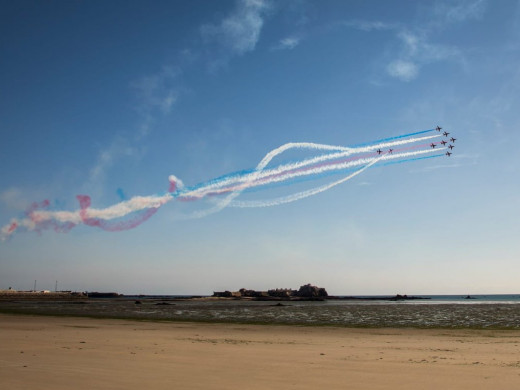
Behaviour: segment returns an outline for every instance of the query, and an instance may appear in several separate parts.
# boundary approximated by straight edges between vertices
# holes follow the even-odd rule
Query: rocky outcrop
[[[227,291],[219,292],[214,292],[213,295],[215,297],[230,298],[234,296],[234,293],[230,291],[226,290]]]
[[[296,291],[296,296],[306,298],[323,298],[328,297],[328,294],[325,288],[321,288],[310,284],[306,284],[306,285],[301,286],[297,292]]]
[[[285,298],[289,298],[296,295],[296,290],[289,289],[283,288],[276,288],[278,289],[274,289],[268,290],[268,296],[274,297]]]
[[[266,299],[323,299],[329,296],[327,292],[324,288],[322,288],[308,284],[300,287],[299,290],[295,290],[288,288],[281,288],[271,289],[267,291],[259,291],[242,288],[239,291],[233,292],[227,290],[222,292],[214,292],[212,297],[229,298],[243,298]]]
[[[242,288],[239,291],[241,297],[257,297],[268,296],[268,293],[264,291],[259,291]]]

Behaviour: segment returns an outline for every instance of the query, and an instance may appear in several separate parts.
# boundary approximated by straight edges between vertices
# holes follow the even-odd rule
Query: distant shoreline
[[[86,294],[77,292],[61,291],[56,292],[44,291],[22,291],[6,290],[2,290],[0,293],[0,301],[11,300],[79,300],[88,298]]]
[[[427,297],[402,295],[398,294],[394,296],[338,296],[312,297],[290,296],[285,297],[271,296],[258,296],[254,297],[248,296],[232,296],[228,297],[216,296],[192,295],[180,296],[156,295],[126,295],[113,292],[67,292],[33,291],[15,291],[5,290],[0,292],[0,300],[74,300],[97,299],[158,299],[181,300],[204,300],[213,301],[217,300],[226,301],[226,300],[233,301],[239,300],[250,301],[321,301],[329,300],[360,301],[395,301],[418,300],[427,300],[432,298]]]

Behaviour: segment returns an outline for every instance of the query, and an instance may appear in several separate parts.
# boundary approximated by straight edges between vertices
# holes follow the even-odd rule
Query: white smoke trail
[[[94,218],[108,220],[124,217],[134,212],[150,208],[158,208],[175,198],[169,193],[162,196],[137,196],[109,207],[101,209],[88,208],[83,218]],[[54,220],[63,223],[69,222],[77,224],[82,222],[81,210],[71,212],[63,211],[56,211],[38,210],[31,213],[32,218],[36,223]]]
[[[382,160],[388,160],[398,158],[414,156],[432,152],[432,150],[428,150],[426,151],[421,151],[408,153],[404,153],[399,155],[384,155],[376,159],[357,171],[346,177],[329,184],[283,197],[265,201],[234,201],[229,204],[229,207],[246,208],[275,206],[296,201],[328,190],[331,188],[349,180],[369,168],[369,167]],[[437,150],[442,150],[447,148],[441,148]]]
[[[215,188],[214,190],[201,192],[201,196],[204,196],[208,194],[216,195],[232,191],[242,191],[248,188],[271,184],[286,181],[298,177],[315,175],[331,171],[343,170],[367,164],[371,162],[374,158],[365,158],[352,161],[340,162],[316,167],[310,169],[286,173],[264,179],[261,178],[254,182],[250,181],[233,187]],[[410,152],[391,154],[386,154],[381,156],[386,160],[397,159],[425,154],[443,150],[442,148],[436,150],[432,149]],[[265,175],[259,175],[260,178]]]
[[[71,223],[78,224],[82,222],[82,219],[80,215],[80,210],[72,211],[56,211],[39,210],[31,212],[31,219],[36,223],[40,223],[53,220],[61,223],[65,223],[69,222]]]
[[[351,148],[312,143],[287,143],[273,150],[265,155],[265,156],[256,167],[254,172],[245,177],[244,183],[250,183],[256,181],[264,169],[273,158],[286,151],[292,149],[304,149],[327,150],[335,150],[350,151]],[[218,202],[216,206],[204,211],[195,213],[193,217],[199,218],[218,212],[225,208],[231,201],[241,194],[243,190],[242,188],[231,193],[225,198]],[[220,187],[223,184],[218,183]]]
[[[279,176],[268,179],[262,182],[261,185],[266,185],[291,179],[303,176],[315,175],[331,171],[342,170],[358,166],[361,166],[371,162],[374,158],[365,158],[354,161],[344,162],[321,166],[303,171],[290,172]],[[424,150],[412,152],[389,154],[384,154],[380,156],[383,160],[397,159],[435,152],[443,149],[434,150],[430,149],[428,150]],[[250,183],[249,187],[259,185],[255,183]]]
[[[87,214],[89,218],[95,218],[109,220],[123,217],[134,212],[150,208],[158,208],[175,198],[169,193],[162,196],[137,196],[125,201],[103,209],[95,209],[89,208]]]
[[[215,182],[209,184],[199,188],[183,193],[182,196],[197,198],[201,198],[209,193],[230,185],[237,183],[244,183],[244,188],[248,188],[251,182],[255,182],[264,177],[278,175],[284,172],[299,169],[311,165],[361,153],[371,152],[381,148],[394,147],[428,140],[439,137],[441,135],[435,135],[410,139],[381,143],[364,147],[350,148],[346,148],[339,146],[305,143],[291,143],[283,145],[267,154],[257,166],[254,172],[246,175],[234,176]],[[287,164],[271,169],[264,169],[271,160],[285,151],[293,148],[302,149],[331,150],[344,150],[341,152],[322,155],[296,162]]]
[[[331,188],[349,180],[361,173],[385,157],[382,156],[374,159],[364,167],[346,177],[329,184],[304,191],[284,197],[282,197],[266,201],[236,201],[229,204],[230,207],[237,207],[241,208],[254,207],[262,207],[277,206],[282,204],[289,203],[309,197],[328,190]]]
[[[229,204],[229,207],[245,208],[264,207],[276,206],[279,205],[293,202],[328,190],[333,187],[351,179],[364,171],[376,163],[382,160],[389,160],[406,157],[410,157],[437,151],[445,150],[447,148],[440,148],[436,150],[431,149],[431,150],[420,151],[387,155],[389,154],[383,155],[369,163],[364,167],[342,179],[329,184],[283,197],[265,201],[234,201]],[[321,170],[319,171],[313,172],[313,174],[324,172],[326,170]],[[363,160],[363,162],[355,165],[363,165],[367,160]],[[341,167],[340,169],[345,169],[345,167]]]
[[[33,230],[35,227],[35,222],[28,218],[19,219],[17,218],[12,218],[9,224],[3,226],[0,230],[0,241],[3,241],[10,235],[19,227],[23,227],[29,230]],[[14,229],[13,226],[17,226]]]

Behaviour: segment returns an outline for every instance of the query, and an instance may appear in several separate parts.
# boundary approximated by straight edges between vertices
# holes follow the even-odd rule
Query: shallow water
[[[215,301],[166,299],[138,299],[142,303],[137,305],[135,299],[115,298],[117,299],[91,299],[83,301],[63,301],[59,302],[39,301],[0,302],[0,312],[104,317],[111,318],[128,318],[158,320],[224,322],[346,326],[353,327],[407,327],[444,328],[493,328],[520,329],[520,304],[509,301],[478,303],[474,301],[459,302],[419,301],[409,302],[363,301],[283,302],[281,307],[275,302],[240,301],[231,300]]]

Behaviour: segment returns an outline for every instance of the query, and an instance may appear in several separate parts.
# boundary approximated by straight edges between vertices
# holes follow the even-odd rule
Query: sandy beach
[[[423,329],[356,329],[350,328],[186,323],[14,315],[0,315],[0,388],[15,389],[278,389],[286,388],[309,389],[517,389],[520,385],[520,333],[516,331]]]

